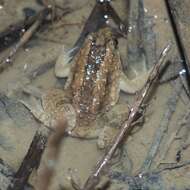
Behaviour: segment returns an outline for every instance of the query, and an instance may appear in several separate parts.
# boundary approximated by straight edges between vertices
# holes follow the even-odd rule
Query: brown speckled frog
[[[69,125],[68,130],[69,136],[87,139],[98,138],[98,147],[103,148],[109,144],[118,128],[128,115],[128,106],[124,104],[120,105],[116,104],[118,100],[120,90],[131,93],[139,90],[143,86],[137,85],[133,87],[134,83],[128,79],[122,71],[120,57],[117,48],[116,40],[114,38],[109,28],[104,28],[96,32],[89,35],[85,41],[83,46],[74,59],[72,64],[68,64],[65,62],[57,63],[55,69],[56,76],[68,76],[67,82],[64,90],[56,89],[52,89],[42,95],[41,99],[42,105],[30,105],[25,102],[22,103],[30,109],[34,116],[47,126],[51,126],[52,122],[63,117],[67,117]]]

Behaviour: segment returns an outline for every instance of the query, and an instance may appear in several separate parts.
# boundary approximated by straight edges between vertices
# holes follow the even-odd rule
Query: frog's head
[[[113,47],[114,49],[117,45],[117,41],[111,29],[112,28],[106,27],[104,28],[102,28],[97,31],[98,32],[92,33],[93,34],[89,35],[89,39],[93,42],[98,46],[106,47],[108,45],[106,44],[111,44]]]

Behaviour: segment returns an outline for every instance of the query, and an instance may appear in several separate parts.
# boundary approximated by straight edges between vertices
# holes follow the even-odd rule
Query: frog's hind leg
[[[35,118],[45,125],[49,127],[51,126],[52,121],[50,121],[50,116],[48,116],[48,114],[44,112],[43,108],[42,107],[41,102],[36,99],[37,98],[31,97],[31,99],[30,103],[27,102],[23,100],[19,100],[19,102],[20,102],[32,113]]]
[[[105,126],[102,128],[93,128],[81,127],[77,127],[73,130],[68,132],[69,136],[76,138],[84,139],[88,140],[93,139],[97,139],[97,146],[99,149],[103,149],[108,147],[111,143],[113,140],[114,135],[117,134],[118,130],[118,128],[108,127],[110,126]]]

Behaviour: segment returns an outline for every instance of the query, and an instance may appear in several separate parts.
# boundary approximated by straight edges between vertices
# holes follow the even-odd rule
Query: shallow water
[[[0,75],[0,85],[1,93],[4,93],[12,99],[20,99],[19,89],[30,82],[27,75],[40,65],[49,62],[55,61],[59,54],[63,44],[68,49],[72,48],[78,38],[84,24],[94,5],[94,1],[82,0],[76,0],[68,1],[58,0],[55,2],[62,6],[70,6],[74,11],[64,17],[59,21],[53,24],[46,30],[42,32],[38,32],[24,48],[20,49],[15,58],[12,66],[10,67]],[[33,118],[27,109],[20,108],[19,105],[11,104],[5,111],[2,107],[0,111],[0,157],[13,168],[17,170],[23,158],[27,151],[35,132],[39,126],[38,122]],[[172,83],[164,83],[157,88],[152,95],[146,109],[145,116],[145,122],[143,126],[129,137],[125,145],[129,157],[133,163],[133,167],[130,175],[135,174],[141,167],[152,142],[155,133],[159,126],[168,107],[167,102],[177,87],[170,84]],[[62,143],[59,159],[56,166],[56,173],[52,183],[51,190],[55,190],[60,189],[60,185],[67,189],[71,189],[69,179],[69,169],[71,168],[83,184],[99,159],[100,159],[104,152],[97,149],[96,140],[88,140],[74,139],[67,137]],[[161,51],[168,41],[174,41],[171,28],[169,23],[163,1],[159,0],[144,0],[145,12],[145,16],[150,16],[154,24],[153,31],[156,37],[156,55],[158,56]],[[179,137],[183,135],[183,131],[172,142],[164,160],[159,161],[162,156],[164,147],[179,127],[181,118],[189,107],[187,98],[182,92],[167,130],[157,155],[153,163],[151,169],[161,162],[168,163],[176,163],[176,154],[181,142]],[[26,7],[31,7],[38,11],[41,7],[31,0],[26,1],[22,0],[5,0],[0,11],[0,31],[12,24],[23,18],[22,8]],[[190,174],[190,165],[179,169],[166,171],[162,172],[162,187],[166,189],[186,189],[190,188],[190,184],[189,180]],[[44,90],[53,87],[62,87],[63,82],[55,77],[54,70],[50,69],[49,71],[33,80],[31,84]],[[125,19],[126,15],[125,6],[122,0],[113,1],[113,6],[121,18]],[[120,101],[128,101],[131,106],[134,100],[134,96],[121,93]],[[130,189],[119,180],[115,185],[109,189]],[[189,148],[182,152],[182,161],[190,160]],[[125,52],[125,44],[121,44],[120,48],[122,59],[126,58]],[[37,177],[35,171],[30,178],[30,183],[35,185]],[[122,158],[125,166],[123,170],[124,173],[129,170],[128,161]],[[175,73],[175,66],[171,66],[167,76],[171,73]],[[174,46],[171,59],[176,58],[176,49]],[[9,49],[0,54],[1,59],[8,54]],[[19,113],[15,114],[16,109]]]

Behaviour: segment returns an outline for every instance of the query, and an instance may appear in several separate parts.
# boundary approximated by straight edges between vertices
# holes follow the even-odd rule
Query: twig
[[[160,167],[155,173],[159,173],[164,171],[167,170],[171,170],[178,169],[182,167],[184,167],[188,165],[190,165],[190,160],[186,160],[188,161],[184,161],[179,163],[162,163],[164,164],[161,163],[160,165],[166,165],[161,168],[161,166]]]
[[[13,24],[7,28],[4,29],[0,34],[0,52],[6,49],[19,40],[23,30],[28,30],[31,25],[35,22],[38,15],[33,15],[35,16],[30,17],[27,19],[21,20],[23,21],[18,21],[17,23]]]
[[[46,14],[45,10],[44,12],[43,10],[41,13],[40,11],[39,17],[37,19],[31,26],[23,35],[19,41],[13,48],[10,52],[8,56],[0,63],[0,72],[4,71],[4,69],[10,65],[11,65],[12,60],[15,55],[20,48],[27,42],[28,42],[28,41],[40,25],[42,23],[43,19]]]
[[[131,131],[134,127],[132,124],[136,118],[139,112],[140,107],[141,108],[151,89],[160,72],[160,67],[163,66],[164,61],[168,53],[171,48],[171,45],[167,45],[162,52],[159,58],[158,62],[154,67],[149,76],[147,82],[145,86],[142,90],[130,111],[128,118],[122,127],[120,131],[113,142],[112,146],[111,147],[108,151],[98,163],[95,169],[91,174],[87,180],[84,186],[83,190],[92,190],[97,184],[98,183],[100,174],[105,167],[108,163],[108,162],[112,157],[122,140],[129,135]]]
[[[40,168],[38,174],[39,172],[36,188],[36,190],[48,190],[48,188],[51,182],[54,172],[55,167],[59,154],[60,150],[61,142],[63,138],[65,130],[67,126],[67,122],[64,120],[59,122],[58,123],[56,127],[55,125],[55,132],[51,134],[48,140],[46,151],[46,156],[43,162],[43,166]]]
[[[154,137],[153,140],[152,144],[148,152],[145,160],[142,166],[141,165],[140,173],[143,173],[148,171],[151,166],[152,162],[156,155],[160,146],[161,140],[162,142],[163,137],[167,130],[169,123],[174,112],[176,107],[177,102],[178,102],[181,91],[181,88],[178,88],[178,91],[174,92],[175,93],[171,95],[166,104],[167,104],[168,107],[164,114],[161,122],[159,127],[156,132]]]

